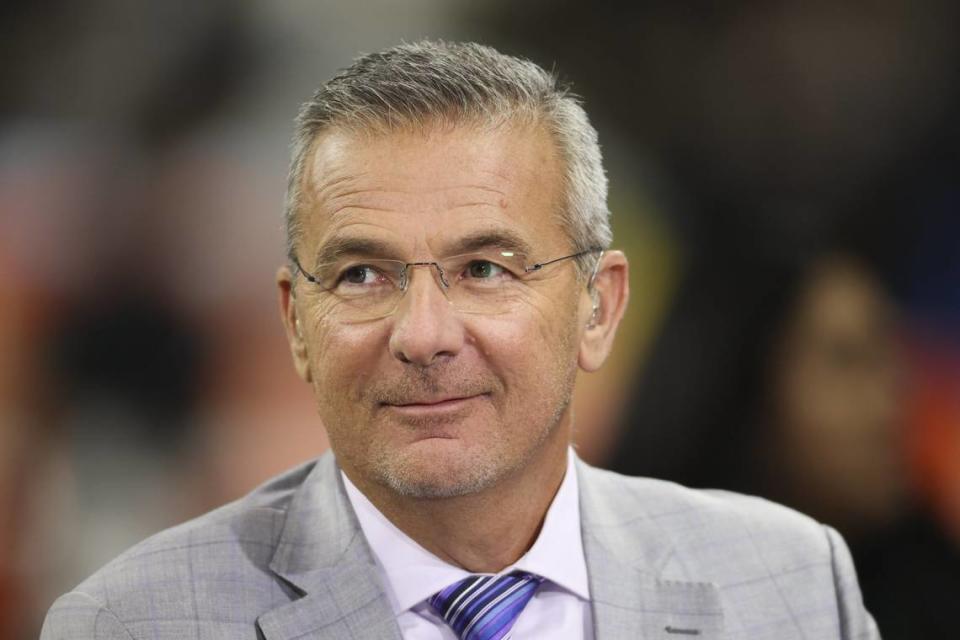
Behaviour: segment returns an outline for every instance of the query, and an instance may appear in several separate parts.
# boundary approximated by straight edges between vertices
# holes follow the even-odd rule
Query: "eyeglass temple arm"
[[[291,253],[289,257],[299,272],[303,275],[306,280],[312,283],[317,284],[318,280],[315,276],[305,270],[300,263],[298,259],[295,255]]]
[[[599,247],[595,247],[590,249],[573,254],[557,258],[541,263],[536,263],[524,268],[527,273],[539,270],[546,266],[563,260],[581,257],[585,255],[604,251],[605,250]]]

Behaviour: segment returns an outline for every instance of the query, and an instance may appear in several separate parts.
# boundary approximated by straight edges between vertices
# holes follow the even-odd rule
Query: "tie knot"
[[[501,640],[506,638],[515,621],[544,579],[536,575],[520,571],[515,571],[503,576],[472,575],[443,589],[428,600],[433,608],[455,632],[460,640]]]

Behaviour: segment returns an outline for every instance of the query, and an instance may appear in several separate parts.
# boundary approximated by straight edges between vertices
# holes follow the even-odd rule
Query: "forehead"
[[[444,243],[478,231],[506,231],[526,238],[531,245],[566,246],[566,235],[560,227],[559,209],[563,201],[560,163],[551,137],[538,126],[503,126],[496,128],[471,126],[365,135],[336,130],[323,133],[313,145],[305,170],[301,211],[303,240],[316,246],[340,235],[376,236],[379,241],[397,244],[400,251],[441,251]]]

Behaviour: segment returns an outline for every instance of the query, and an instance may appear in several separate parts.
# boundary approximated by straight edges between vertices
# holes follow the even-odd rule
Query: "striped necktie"
[[[460,640],[507,640],[513,624],[545,578],[518,570],[503,576],[473,575],[449,586],[430,598],[429,603],[434,609],[455,632]]]

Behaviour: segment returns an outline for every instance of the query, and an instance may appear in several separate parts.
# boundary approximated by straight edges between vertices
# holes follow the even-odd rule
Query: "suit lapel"
[[[302,597],[259,616],[258,624],[266,640],[285,640],[290,638],[342,639],[355,638],[400,639],[399,629],[383,591],[373,558],[341,484],[341,479],[332,455],[328,453],[320,458],[315,467],[293,498],[270,567],[289,590]]]
[[[615,475],[592,468],[577,460],[583,545],[593,605],[594,632],[597,639],[711,640],[723,638],[723,613],[717,588],[709,583],[664,579],[662,575],[686,575],[667,536],[648,515],[624,508],[622,481]],[[372,555],[347,499],[332,454],[322,456],[291,502],[270,567],[282,581],[283,587],[301,597],[261,615],[257,622],[265,640],[286,640],[294,638],[337,639],[361,638],[401,640],[399,629],[381,586]]]
[[[723,638],[723,613],[718,591],[714,584],[661,578],[664,574],[670,575],[678,560],[669,537],[642,513],[627,509],[621,497],[624,487],[616,475],[591,468],[578,460],[577,465],[583,542],[592,600],[595,637],[599,639],[629,639],[682,640],[693,637],[702,640]],[[635,497],[629,501],[636,505]]]

